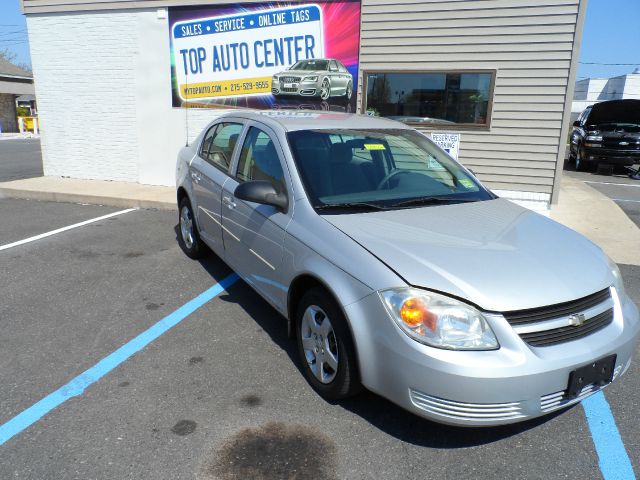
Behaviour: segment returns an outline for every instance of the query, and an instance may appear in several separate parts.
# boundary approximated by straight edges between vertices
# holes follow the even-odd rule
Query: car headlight
[[[499,348],[499,344],[491,328],[481,312],[471,306],[451,298],[428,291],[411,288],[398,288],[379,292],[380,297],[392,318],[406,334],[416,341],[438,348],[457,350],[493,350]]]
[[[601,142],[603,141],[603,137],[600,135],[588,135],[585,140],[588,142]]]
[[[316,82],[318,80],[318,76],[308,76],[303,78],[303,81],[309,81]]]
[[[274,84],[279,82],[279,78],[275,76],[273,76],[272,79],[272,83],[274,83]]]
[[[625,295],[624,283],[618,265],[609,257],[607,257],[610,269],[614,279],[613,287],[615,288],[619,298],[622,299]]]

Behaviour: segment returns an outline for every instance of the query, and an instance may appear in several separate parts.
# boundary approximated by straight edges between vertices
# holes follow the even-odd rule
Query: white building
[[[632,73],[610,78],[587,78],[576,82],[574,93],[574,100],[572,104],[571,117],[572,123],[584,109],[589,106],[602,101],[624,99],[640,99],[640,67],[637,67]]]

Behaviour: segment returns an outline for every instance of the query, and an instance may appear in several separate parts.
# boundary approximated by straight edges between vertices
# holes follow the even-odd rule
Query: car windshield
[[[328,69],[328,60],[304,60],[298,62],[291,67],[291,70],[322,71]]]
[[[302,130],[288,133],[288,138],[295,161],[309,198],[315,209],[363,209],[368,210],[404,208],[426,205],[480,201],[492,199],[496,197],[483,187],[456,162],[426,137],[416,131],[404,129],[354,130],[347,129],[324,130]]]

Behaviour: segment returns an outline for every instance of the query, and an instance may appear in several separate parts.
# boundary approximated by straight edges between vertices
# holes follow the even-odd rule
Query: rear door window
[[[242,129],[242,125],[237,123],[221,123],[214,126],[207,132],[201,148],[200,156],[209,163],[218,168],[226,172],[228,171],[234,149]]]

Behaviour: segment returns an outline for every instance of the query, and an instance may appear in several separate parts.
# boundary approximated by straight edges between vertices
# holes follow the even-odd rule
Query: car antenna
[[[189,69],[185,64],[186,77],[185,98],[185,123],[186,133],[185,146],[189,146],[189,123],[188,119],[189,101],[188,97],[189,87],[189,77],[188,73]]]

